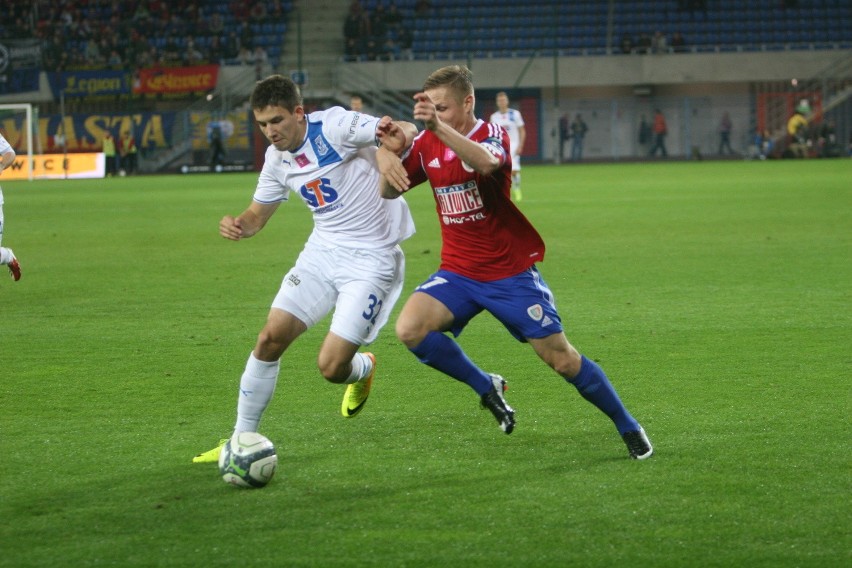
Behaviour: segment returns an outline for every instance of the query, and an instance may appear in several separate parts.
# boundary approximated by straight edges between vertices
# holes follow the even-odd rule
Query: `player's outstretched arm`
[[[268,204],[261,204],[253,201],[247,209],[237,217],[226,215],[220,220],[219,227],[219,231],[221,236],[230,240],[238,240],[251,237],[261,230],[278,207],[280,203]]]

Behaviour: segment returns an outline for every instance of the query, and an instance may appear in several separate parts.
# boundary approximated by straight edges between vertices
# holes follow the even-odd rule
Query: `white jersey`
[[[14,154],[14,149],[12,147],[4,137],[0,133],[0,156],[9,152],[13,152]],[[3,203],[3,196],[2,189],[0,189],[0,207]]]
[[[508,133],[510,144],[510,150],[513,155],[517,154],[520,143],[520,133],[519,129],[524,126],[524,121],[519,111],[509,108],[504,114],[498,110],[491,115],[490,122],[502,126]]]
[[[266,204],[287,201],[291,191],[297,193],[313,213],[314,227],[309,240],[331,247],[344,247],[358,249],[382,249],[394,246],[414,233],[414,223],[406,202],[401,198],[390,200],[382,198],[378,190],[379,174],[375,163],[376,142],[375,133],[379,118],[336,107],[306,115],[307,126],[305,139],[296,151],[280,151],[270,144],[266,152],[264,165],[259,177],[254,196],[256,202]]]

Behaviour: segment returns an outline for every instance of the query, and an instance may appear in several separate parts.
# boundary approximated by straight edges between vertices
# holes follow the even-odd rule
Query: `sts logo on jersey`
[[[322,208],[332,203],[337,200],[339,196],[336,190],[331,187],[329,178],[318,178],[307,183],[300,188],[300,194],[309,206],[313,208]]]

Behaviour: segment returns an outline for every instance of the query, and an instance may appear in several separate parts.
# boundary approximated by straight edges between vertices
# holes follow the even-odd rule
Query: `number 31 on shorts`
[[[377,297],[373,293],[368,296],[369,304],[366,310],[361,315],[372,324],[375,324],[377,318],[382,308],[383,302]]]

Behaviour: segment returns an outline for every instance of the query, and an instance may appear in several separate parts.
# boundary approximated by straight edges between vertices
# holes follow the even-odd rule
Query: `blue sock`
[[[567,381],[575,386],[583,398],[590,402],[607,415],[615,424],[620,434],[630,431],[638,431],[640,427],[638,422],[633,418],[621,402],[619,397],[600,366],[582,355],[582,362],[580,371],[577,376]]]
[[[481,396],[493,387],[490,376],[475,365],[466,355],[455,341],[443,333],[433,331],[428,333],[422,342],[410,350],[420,361],[437,370],[455,379],[467,384]]]

